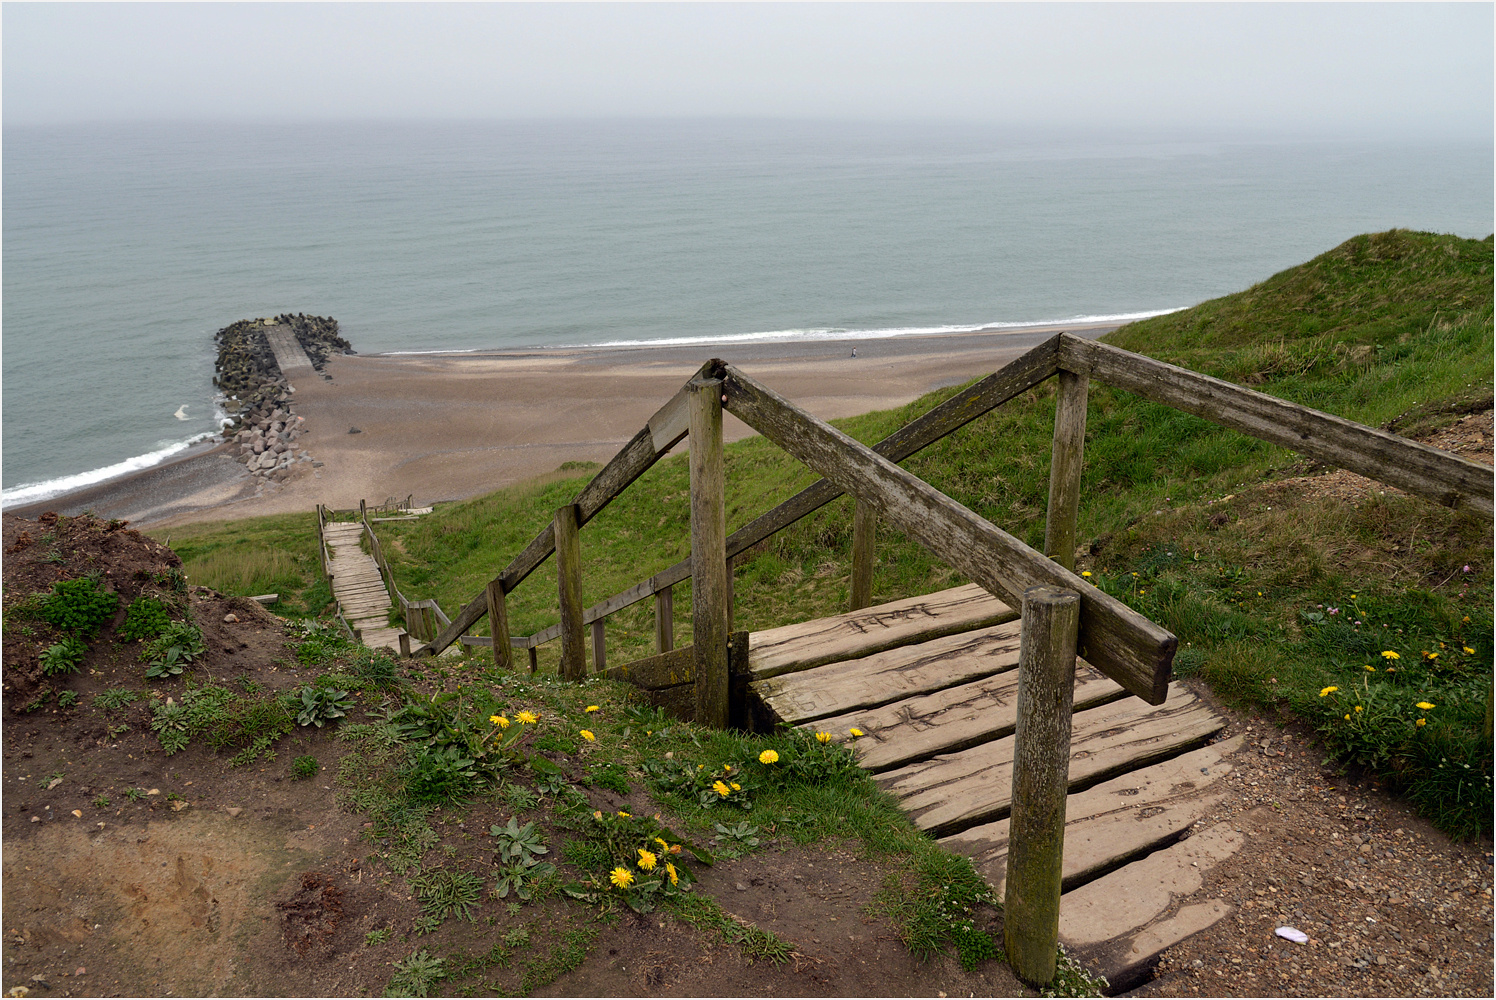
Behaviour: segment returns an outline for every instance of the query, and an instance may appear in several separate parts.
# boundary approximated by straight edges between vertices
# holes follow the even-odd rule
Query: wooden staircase
[[[329,572],[333,592],[344,618],[366,646],[372,649],[383,647],[398,650],[401,630],[388,625],[391,602],[375,560],[361,549],[363,526],[360,522],[328,522],[323,528],[326,544],[330,552]]]
[[[827,618],[749,634],[746,689],[756,718],[849,738],[855,727],[860,760],[883,788],[899,799],[915,823],[953,850],[968,855],[1002,899],[1006,862],[1016,716],[1020,624],[1013,610],[975,584]],[[1142,980],[1163,950],[1220,919],[1231,909],[1219,900],[1179,905],[1201,885],[1201,871],[1235,851],[1241,838],[1228,828],[1196,828],[1223,794],[1218,783],[1240,741],[1210,742],[1226,723],[1181,683],[1173,683],[1163,706],[1150,706],[1079,659],[1075,684],[1059,935],[1067,950],[1122,989]]]

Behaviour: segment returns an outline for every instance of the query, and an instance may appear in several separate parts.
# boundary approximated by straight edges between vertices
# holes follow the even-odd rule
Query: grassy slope
[[[1080,529],[1097,582],[1181,635],[1180,671],[1200,671],[1226,696],[1278,707],[1321,729],[1332,746],[1394,777],[1451,830],[1489,829],[1489,743],[1472,793],[1467,774],[1420,785],[1441,755],[1468,761],[1467,735],[1478,730],[1490,668],[1491,526],[1413,499],[1378,498],[1356,510],[1328,500],[1268,501],[1259,483],[1309,470],[1292,454],[1119,391],[1092,385]],[[1492,242],[1396,231],[1360,237],[1240,293],[1124,328],[1108,338],[1111,343],[1375,426],[1419,434],[1489,402],[1492,392]],[[402,588],[412,598],[435,596],[450,613],[477,592],[586,481],[586,475],[456,503],[419,522],[380,526]],[[1027,393],[906,462],[904,466],[1033,546],[1042,541],[1053,403],[1049,386]],[[736,628],[760,628],[841,610],[847,604],[851,506],[842,499],[770,540],[737,568]],[[683,458],[661,462],[583,530],[584,601],[596,603],[686,555],[688,476]],[[728,523],[734,529],[811,481],[813,476],[761,438],[728,446]],[[892,531],[880,535],[874,598],[882,601],[955,584],[959,578]],[[533,632],[555,621],[555,573],[547,563],[510,596],[514,632]],[[1376,712],[1339,713],[1341,693],[1319,698],[1323,686],[1348,687],[1374,653],[1402,649],[1401,674],[1376,674],[1383,686],[1359,699]],[[651,652],[652,616],[648,601],[609,619],[610,657],[623,659]],[[877,440],[955,391],[948,389],[903,408],[837,422],[862,442]],[[287,519],[234,524],[233,533],[273,547],[280,536],[300,569],[313,564],[300,550],[312,547]],[[206,529],[172,533],[191,574],[229,532]],[[1302,617],[1320,605],[1355,607],[1365,625],[1347,636]],[[677,594],[677,642],[689,641],[689,587]],[[1418,731],[1409,707],[1416,698],[1441,706]],[[1442,641],[1442,661],[1420,659]],[[1451,571],[1466,591],[1452,594]],[[541,660],[555,662],[554,643]]]

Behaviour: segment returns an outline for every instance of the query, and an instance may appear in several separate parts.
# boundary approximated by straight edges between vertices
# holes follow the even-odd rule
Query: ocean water
[[[937,330],[1152,314],[1241,289],[1363,232],[1402,227],[1483,237],[1494,228],[1491,146],[1015,133],[988,126],[728,121],[560,121],[549,122],[5,126],[3,140],[3,502],[29,502],[159,461],[215,430],[212,332],[237,319],[292,312],[334,316],[359,352],[440,351],[668,342],[709,357],[712,342],[761,338],[895,336]]]

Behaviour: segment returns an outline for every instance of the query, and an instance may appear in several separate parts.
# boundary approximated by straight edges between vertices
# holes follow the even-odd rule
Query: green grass
[[[205,522],[172,528],[156,536],[174,550],[183,561],[183,571],[189,582],[233,595],[252,596],[269,593],[280,593],[280,601],[270,609],[282,614],[317,614],[332,597],[320,574],[315,513],[261,517],[228,522]]]

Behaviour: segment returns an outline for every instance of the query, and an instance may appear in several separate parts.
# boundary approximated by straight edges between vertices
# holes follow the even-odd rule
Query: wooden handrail
[[[1446,506],[1465,506],[1489,517],[1493,512],[1493,469],[1418,442],[1121,349],[1061,333],[1058,338],[1060,368],[1091,376],[1114,386],[1321,461],[1371,478]]]
[[[1044,584],[1075,592],[1081,596],[1079,647],[1081,656],[1128,690],[1155,705],[1164,702],[1177,640],[1172,634],[887,459],[797,407],[731,365],[723,365],[723,387],[730,412],[812,468],[875,509],[878,516],[921,543],[925,548],[1014,608],[1022,605],[1024,590]]]

